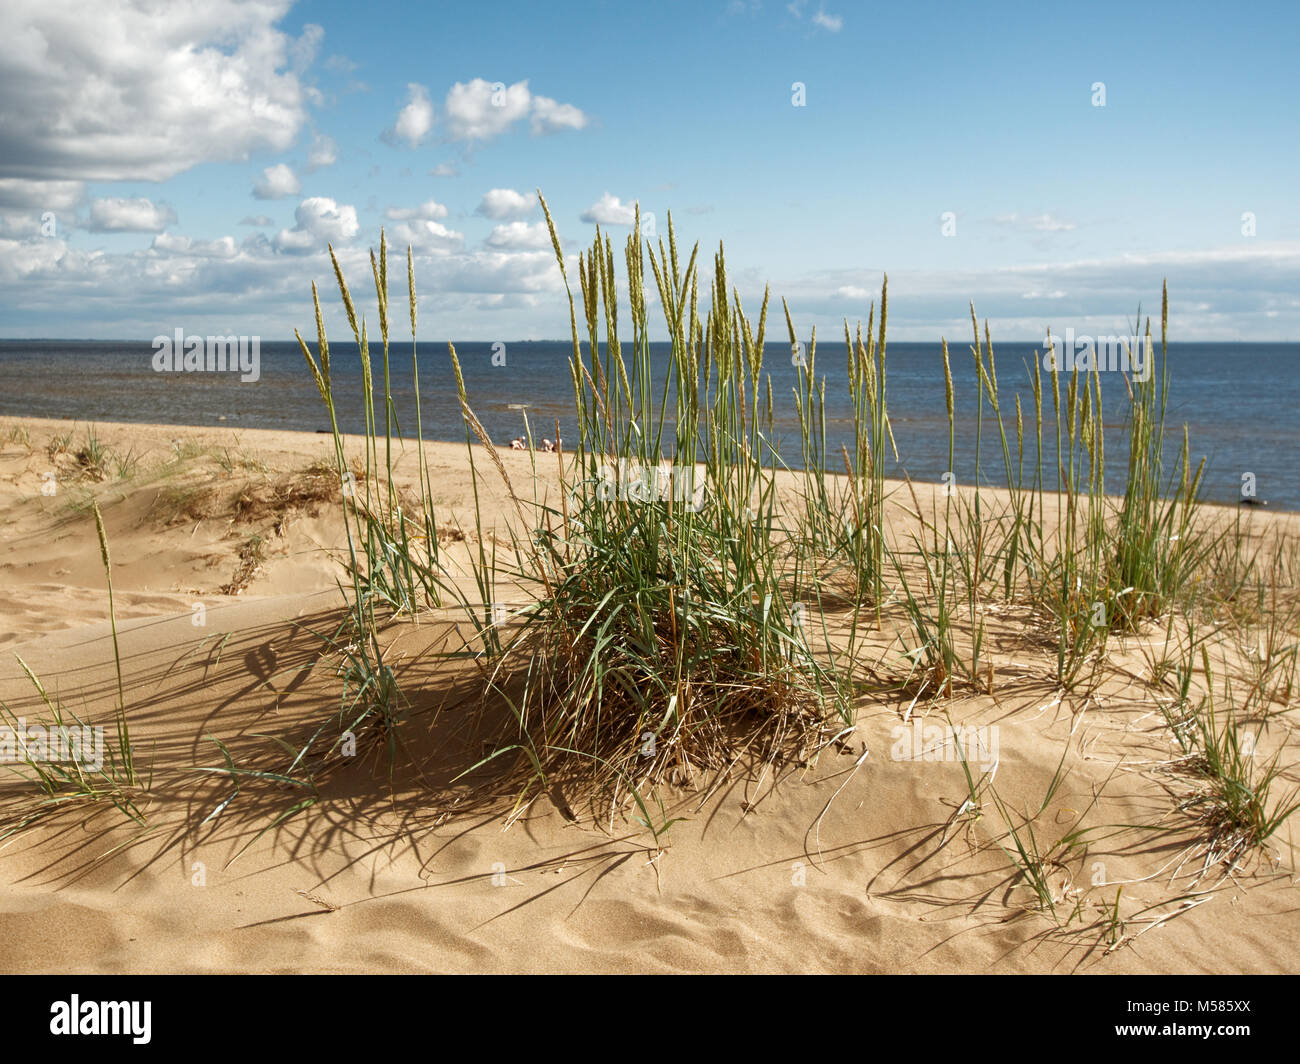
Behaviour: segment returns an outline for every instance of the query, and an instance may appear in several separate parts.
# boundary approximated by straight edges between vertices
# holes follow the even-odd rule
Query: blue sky
[[[765,283],[789,299],[800,328],[835,333],[864,314],[885,270],[891,275],[891,336],[908,341],[966,336],[969,299],[1002,340],[1040,339],[1045,329],[1121,330],[1139,305],[1154,307],[1167,276],[1178,339],[1300,339],[1300,64],[1300,10],[1294,4],[876,5],[805,2],[385,5],[222,1],[164,4],[152,15],[115,0],[94,4],[14,0],[0,16],[0,336],[144,338],[181,328],[285,338],[310,323],[310,281],[328,281],[327,240],[358,287],[382,225],[396,244],[414,244],[424,340],[553,338],[567,335],[568,313],[533,191],[544,190],[569,255],[591,241],[598,220],[621,244],[632,202],[711,252],[720,237],[745,304],[756,307]]]

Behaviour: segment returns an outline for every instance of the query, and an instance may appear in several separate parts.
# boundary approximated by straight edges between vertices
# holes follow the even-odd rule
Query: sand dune
[[[8,420],[0,432],[0,670],[0,699],[15,717],[44,713],[19,657],[83,720],[109,722],[117,686],[107,596],[88,499],[97,499],[108,528],[127,711],[149,788],[143,829],[106,804],[72,807],[0,843],[0,970],[14,972],[1287,972],[1299,969],[1300,913],[1288,827],[1272,849],[1227,879],[1174,877],[1177,856],[1196,841],[1151,764],[1170,757],[1170,741],[1152,701],[1137,638],[1120,647],[1108,680],[1087,703],[1059,697],[1034,652],[1012,638],[1019,619],[989,611],[998,679],[992,695],[958,695],[949,708],[954,722],[1000,728],[998,786],[1014,809],[1036,808],[1065,753],[1067,781],[1034,825],[1048,841],[1086,825],[1163,825],[1167,833],[1118,828],[1099,834],[1085,855],[1051,871],[1061,897],[1056,920],[1037,912],[993,838],[1004,834],[993,809],[975,821],[955,816],[969,794],[959,762],[893,759],[908,698],[863,698],[856,732],[815,759],[757,779],[738,770],[706,799],[685,791],[663,797],[675,823],[661,850],[625,809],[566,813],[543,799],[514,817],[509,802],[453,778],[482,755],[456,715],[462,675],[432,668],[421,650],[449,637],[448,624],[434,619],[397,636],[397,674],[417,705],[405,738],[421,753],[422,775],[404,765],[390,782],[382,760],[362,757],[325,775],[313,807],[277,822],[305,794],[250,779],[218,818],[205,820],[233,791],[229,778],[197,770],[224,764],[217,742],[254,759],[275,755],[273,736],[293,736],[340,702],[338,661],[322,640],[340,618],[338,497],[315,469],[329,461],[328,436],[135,425],[98,425],[101,440],[140,459],[132,477],[96,479],[44,445],[68,423]],[[440,518],[464,517],[471,493],[464,446],[428,445]],[[1105,902],[1122,882],[1127,942],[1108,950]],[[33,794],[8,773],[0,785],[0,815],[21,811]],[[1294,761],[1294,701],[1269,736]],[[1257,514],[1260,535],[1300,528],[1295,515]],[[504,455],[513,478],[529,476],[528,455]],[[504,497],[489,500],[504,521]],[[409,453],[399,468],[414,480]],[[53,471],[56,493],[41,494]]]

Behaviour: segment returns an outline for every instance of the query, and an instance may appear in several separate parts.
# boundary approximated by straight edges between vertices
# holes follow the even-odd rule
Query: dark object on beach
[[[316,434],[330,434],[330,430],[320,429],[315,430]]]
[[[1250,506],[1264,507],[1268,505],[1267,500],[1255,498],[1256,497],[1244,497],[1239,500],[1239,505]]]

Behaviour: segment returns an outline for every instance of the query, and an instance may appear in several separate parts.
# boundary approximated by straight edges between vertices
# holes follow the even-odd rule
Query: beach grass
[[[84,736],[91,728],[47,690],[43,682],[20,656],[16,660],[50,716],[48,721],[34,722],[42,737],[40,744],[29,743],[30,725],[8,706],[0,702],[0,723],[9,730],[19,751],[17,773],[37,791],[39,798],[6,807],[0,817],[0,840],[19,833],[72,806],[109,804],[142,828],[147,824],[142,805],[153,780],[137,767],[137,752],[129,724],[116,617],[113,601],[112,564],[107,535],[98,504],[91,504],[108,593],[108,609],[117,693],[112,736],[104,735],[97,764],[91,764],[84,737],[75,745],[64,741],[59,753],[72,752],[68,758],[50,756],[51,746],[44,741],[74,731]]]
[[[1050,678],[1062,695],[1090,695],[1105,676],[1111,642],[1172,630],[1201,609],[1252,611],[1268,622],[1249,697],[1291,698],[1297,657],[1292,614],[1263,599],[1281,578],[1244,553],[1242,523],[1213,518],[1199,496],[1204,463],[1193,466],[1190,440],[1169,426],[1168,293],[1162,297],[1159,353],[1146,323],[1147,374],[1120,373],[1121,394],[1105,389],[1099,366],[1059,370],[1053,352],[1030,369],[1027,402],[1001,385],[990,327],[971,312],[977,407],[957,410],[948,343],[943,341],[935,373],[945,389],[950,470],[960,442],[976,456],[974,481],[960,486],[949,475],[929,506],[910,480],[905,502],[890,499],[884,473],[894,443],[887,402],[887,281],[863,328],[844,327],[854,445],[830,454],[815,331],[804,344],[786,303],[800,463],[790,468],[776,445],[772,368],[765,363],[770,292],[751,318],[729,279],[723,246],[706,265],[697,244],[683,254],[670,216],[666,240],[644,238],[638,221],[620,252],[602,230],[576,257],[576,285],[544,199],[540,197],[570,308],[575,435],[550,456],[540,452],[525,414],[531,482],[517,485],[474,408],[454,345],[448,350],[472,477],[473,521],[463,558],[439,551],[430,477],[421,451],[414,504],[402,507],[392,471],[398,421],[387,360],[389,324],[386,239],[371,260],[385,360],[379,417],[366,332],[336,258],[335,282],[362,359],[364,483],[345,460],[318,292],[316,350],[298,338],[329,414],[344,502],[349,598],[344,731],[372,721],[392,754],[408,701],[382,655],[385,626],[430,613],[460,616],[466,638],[446,659],[475,662],[481,687],[466,711],[482,717],[504,709],[508,722],[487,754],[461,774],[491,770],[522,806],[559,788],[631,803],[649,828],[651,795],[664,785],[704,786],[740,765],[758,774],[811,760],[829,741],[852,731],[864,688],[950,705],[960,690],[992,696],[998,681],[986,639],[989,604],[1022,607],[1054,647]],[[1226,779],[1244,773],[1205,702],[1188,716],[1193,677],[1186,671],[1168,726]],[[1042,903],[1045,898],[1031,819],[1019,818],[1007,852]],[[1119,402],[1128,467],[1123,485],[1106,484],[1106,424]],[[1266,798],[1276,764],[1254,783],[1261,807],[1246,838],[1257,847],[1277,831]],[[654,291],[671,348],[667,362],[651,359],[648,291]],[[502,539],[484,516],[488,492],[506,497],[512,515]],[[894,639],[895,659],[863,660],[871,631]],[[537,463],[550,461],[563,488],[559,500],[541,496]],[[414,343],[417,320],[413,262],[408,248],[408,314]]]

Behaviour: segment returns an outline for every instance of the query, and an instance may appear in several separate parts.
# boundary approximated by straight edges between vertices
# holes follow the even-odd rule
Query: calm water
[[[0,414],[74,419],[85,422],[131,421],[312,431],[329,427],[322,403],[296,343],[262,343],[260,381],[243,384],[236,373],[157,373],[151,367],[153,348],[148,341],[0,341]],[[1208,457],[1205,496],[1216,501],[1236,501],[1243,471],[1256,474],[1258,495],[1275,508],[1300,510],[1300,344],[1170,344],[1171,426],[1188,425],[1194,458]],[[493,366],[491,343],[457,343],[472,406],[496,442],[523,433],[523,413],[511,404],[525,404],[536,436],[553,436],[557,418],[561,437],[573,437],[573,393],[568,367],[570,341],[508,343],[505,366]],[[906,471],[916,480],[937,480],[947,468],[947,426],[940,352],[936,344],[891,343],[888,348],[888,404],[902,463],[890,475]],[[428,439],[461,440],[464,435],[446,346],[430,342],[420,347],[424,431]],[[976,388],[973,361],[966,347],[952,348],[958,418],[958,481],[971,482]],[[818,350],[817,374],[826,376],[828,428],[835,453],[852,432],[842,345]],[[798,459],[792,368],[787,344],[772,344],[767,355],[784,455],[794,465]],[[1107,490],[1122,488],[1125,460],[1120,438],[1128,399],[1119,374],[1102,373],[1103,406],[1107,431]],[[355,345],[331,345],[342,429],[361,431],[360,370]],[[995,348],[1004,410],[1014,418],[1013,391],[1019,389],[1026,412],[1033,411],[1027,376],[1036,345],[1004,344]],[[415,433],[410,344],[391,348],[395,402],[405,435]],[[986,415],[983,466],[989,483],[1002,479],[1000,445]],[[667,359],[667,345],[651,345],[657,358]]]

